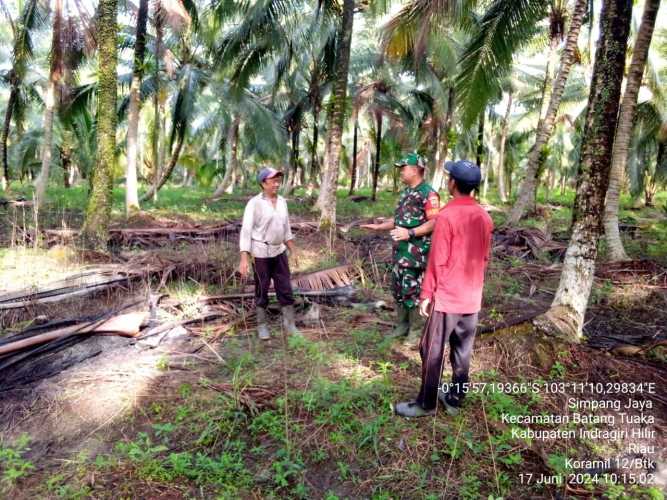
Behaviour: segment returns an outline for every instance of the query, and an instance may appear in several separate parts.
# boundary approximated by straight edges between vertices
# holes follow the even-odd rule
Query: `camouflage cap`
[[[407,154],[404,158],[395,163],[395,167],[410,166],[415,166],[421,168],[425,168],[425,163],[424,158],[415,152]]]

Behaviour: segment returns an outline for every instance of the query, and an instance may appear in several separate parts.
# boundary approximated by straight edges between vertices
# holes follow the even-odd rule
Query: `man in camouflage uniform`
[[[393,219],[381,224],[366,224],[359,227],[376,230],[390,230],[393,241],[392,293],[397,303],[398,315],[398,323],[392,334],[398,337],[407,336],[405,344],[415,344],[420,336],[419,330],[415,327],[422,276],[426,267],[431,241],[430,234],[434,228],[435,220],[440,208],[439,194],[424,180],[424,160],[418,155],[412,152],[394,165],[400,169],[401,181],[407,186],[401,193]]]

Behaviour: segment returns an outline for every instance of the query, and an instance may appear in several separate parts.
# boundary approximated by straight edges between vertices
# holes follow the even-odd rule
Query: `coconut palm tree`
[[[391,60],[398,62],[402,69],[412,72],[415,77],[416,92],[410,92],[422,110],[422,120],[423,128],[417,149],[424,151],[431,167],[431,182],[436,190],[440,190],[444,176],[444,171],[440,166],[447,157],[454,137],[453,119],[456,106],[456,95],[453,86],[453,80],[458,70],[457,65],[464,37],[460,29],[471,27],[473,2],[425,2],[408,2],[382,29],[382,45],[384,54]]]
[[[626,253],[621,240],[618,225],[619,198],[621,183],[627,162],[632,133],[632,127],[640,89],[659,7],[661,0],[645,0],[644,11],[634,46],[619,114],[618,126],[612,154],[612,163],[609,186],[607,193],[604,221],[605,232],[608,251],[608,258],[613,261],[630,259]]]
[[[140,92],[141,83],[143,75],[148,14],[148,0],[140,0],[138,9],[132,81],[130,91],[130,97],[127,138],[126,194],[125,204],[127,214],[139,208],[137,173],[137,165],[138,153],[137,149],[139,121],[139,114],[141,105]]]
[[[39,0],[28,0],[22,5],[18,19],[14,22],[6,8],[2,8],[7,15],[7,19],[11,27],[13,36],[12,66],[4,80],[11,86],[0,139],[0,160],[2,164],[2,170],[0,178],[0,186],[5,190],[10,179],[8,160],[8,143],[11,121],[13,117],[17,128],[21,128],[23,116],[29,91],[23,85],[29,63],[33,55],[32,33],[43,24],[45,15],[44,6]]]
[[[250,87],[239,94],[234,85],[225,79],[220,79],[211,83],[211,90],[220,97],[215,108],[207,110],[214,121],[224,124],[221,131],[225,138],[224,143],[226,147],[224,175],[211,197],[214,199],[232,191],[235,178],[240,176],[238,156],[241,143],[241,130],[248,146],[248,155],[252,148],[262,158],[268,158],[277,159],[284,158],[286,149],[285,145],[286,133],[284,122],[278,113],[267,105],[268,98],[262,98],[263,89]]]
[[[149,5],[147,0],[140,0],[137,16],[137,23],[134,40],[134,55],[132,76],[130,82],[130,96],[121,104],[121,111],[127,111],[128,118],[126,180],[126,213],[139,208],[137,173],[137,161],[139,154],[139,144],[137,140],[142,100],[149,96],[153,96],[153,126],[151,132],[151,142],[153,175],[152,198],[157,198],[158,185],[164,177],[160,169],[164,162],[166,145],[164,130],[166,122],[165,114],[167,94],[163,89],[168,82],[164,81],[163,73],[167,73],[168,78],[174,75],[173,54],[165,44],[165,28],[170,28],[179,44],[191,44],[189,30],[196,32],[199,25],[199,15],[195,4],[186,0],[179,0],[174,2],[152,1],[153,18],[148,16]],[[150,39],[146,28],[150,19],[156,34],[152,41],[153,47],[153,74],[142,84],[147,43]]]
[[[342,138],[344,123],[347,92],[347,84],[352,36],[355,4],[354,0],[343,0],[342,13],[339,29],[337,52],[330,107],[327,119],[327,131],[324,172],[317,203],[320,213],[319,228],[327,230],[335,225],[336,219],[336,197],[341,155]]]
[[[50,55],[50,68],[46,91],[44,98],[43,131],[43,138],[41,150],[41,169],[35,183],[35,206],[38,211],[44,200],[52,163],[52,154],[56,147],[54,132],[54,125],[59,126],[58,122],[59,116],[68,114],[68,110],[75,102],[78,96],[76,85],[77,78],[76,74],[77,70],[85,60],[85,56],[92,50],[94,44],[86,42],[91,38],[93,28],[90,24],[86,24],[82,17],[71,15],[71,9],[65,9],[65,5],[62,0],[55,0],[53,14],[53,24]]]
[[[116,67],[117,63],[117,26],[116,22],[117,10],[117,0],[100,0],[98,10],[97,34],[98,48],[97,136],[97,154],[96,165],[92,180],[92,188],[89,196],[82,233],[83,243],[94,248],[106,248],[108,237],[108,228],[111,209],[111,197],[113,169],[115,158],[117,113],[116,115],[117,83]]]
[[[512,111],[513,101],[513,89],[511,84],[506,94],[507,96],[507,101],[506,110],[502,120],[501,131],[499,138],[498,157],[498,161],[496,169],[497,175],[497,187],[500,200],[504,203],[508,201],[505,179],[505,154],[506,144],[510,126],[510,116]]]
[[[536,191],[537,175],[540,165],[540,160],[543,156],[542,150],[547,144],[552,134],[561,100],[570,71],[570,69],[576,58],[577,44],[580,29],[586,12],[587,0],[576,0],[570,18],[570,25],[561,57],[558,73],[552,85],[550,81],[545,81],[545,89],[550,89],[543,97],[543,104],[549,102],[544,114],[541,114],[537,129],[535,142],[529,154],[524,179],[519,190],[519,194],[508,219],[508,224],[516,224],[525,214],[528,209],[533,205]],[[555,37],[551,36],[552,46]],[[552,8],[552,17],[555,10]]]
[[[608,183],[614,137],[618,116],[618,109],[625,64],[625,57],[632,13],[632,0],[604,0],[600,17],[600,31],[580,153],[579,170],[577,180],[577,190],[573,213],[571,237],[566,253],[558,289],[550,308],[546,313],[535,320],[537,326],[548,333],[563,337],[568,341],[577,342],[581,341],[584,316],[593,282],[598,239],[601,235],[601,221],[604,208],[604,200]]]
[[[171,131],[168,143],[168,147],[170,151],[169,160],[164,169],[155,169],[160,173],[148,191],[141,197],[140,201],[145,201],[152,198],[164,186],[171,176],[176,166],[185,142],[187,132],[195,107],[196,100],[208,80],[209,76],[196,61],[190,59],[191,55],[183,43],[184,53],[177,74],[177,91],[172,109],[172,120]]]
[[[354,101],[354,109],[353,114],[356,118],[364,111],[369,114],[374,126],[375,159],[373,172],[372,195],[372,201],[376,201],[377,186],[381,160],[381,154],[383,122],[386,118],[393,122],[401,121],[400,115],[406,116],[408,113],[394,94],[394,91],[387,75],[362,86],[357,92]]]
[[[50,169],[52,153],[53,126],[54,112],[56,104],[58,87],[61,83],[64,70],[63,29],[63,0],[55,0],[53,11],[53,21],[49,78],[46,91],[43,124],[44,131],[41,156],[42,160],[40,173],[35,182],[35,207],[38,211],[44,200]]]
[[[630,145],[627,166],[627,171],[630,182],[630,194],[634,197],[644,196],[645,206],[653,206],[653,199],[659,187],[664,187],[667,180],[667,113],[653,102],[647,101],[639,104],[635,113],[633,138]]]

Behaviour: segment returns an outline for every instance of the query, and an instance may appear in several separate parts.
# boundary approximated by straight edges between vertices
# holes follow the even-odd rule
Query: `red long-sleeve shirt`
[[[466,314],[479,312],[481,306],[484,277],[490,255],[491,237],[494,223],[484,209],[471,196],[462,196],[452,200],[442,209],[437,218],[432,238],[432,244],[422,285],[420,299],[432,299],[435,311],[455,314]]]

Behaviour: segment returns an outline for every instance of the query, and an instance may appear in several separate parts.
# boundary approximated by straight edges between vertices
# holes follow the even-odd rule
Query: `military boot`
[[[401,337],[408,335],[410,328],[410,310],[401,304],[397,306],[398,319],[397,323],[395,327],[392,332],[391,336],[396,338]]]
[[[268,328],[267,321],[267,312],[266,308],[256,307],[257,328],[258,336],[260,340],[266,340],[270,339],[270,332]]]
[[[300,336],[301,332],[297,328],[295,322],[295,312],[294,305],[282,306],[282,311],[283,325],[288,335]]]
[[[416,348],[421,338],[422,331],[419,324],[418,319],[418,307],[414,307],[409,310],[409,329],[408,333],[403,342],[403,344],[409,347]]]

